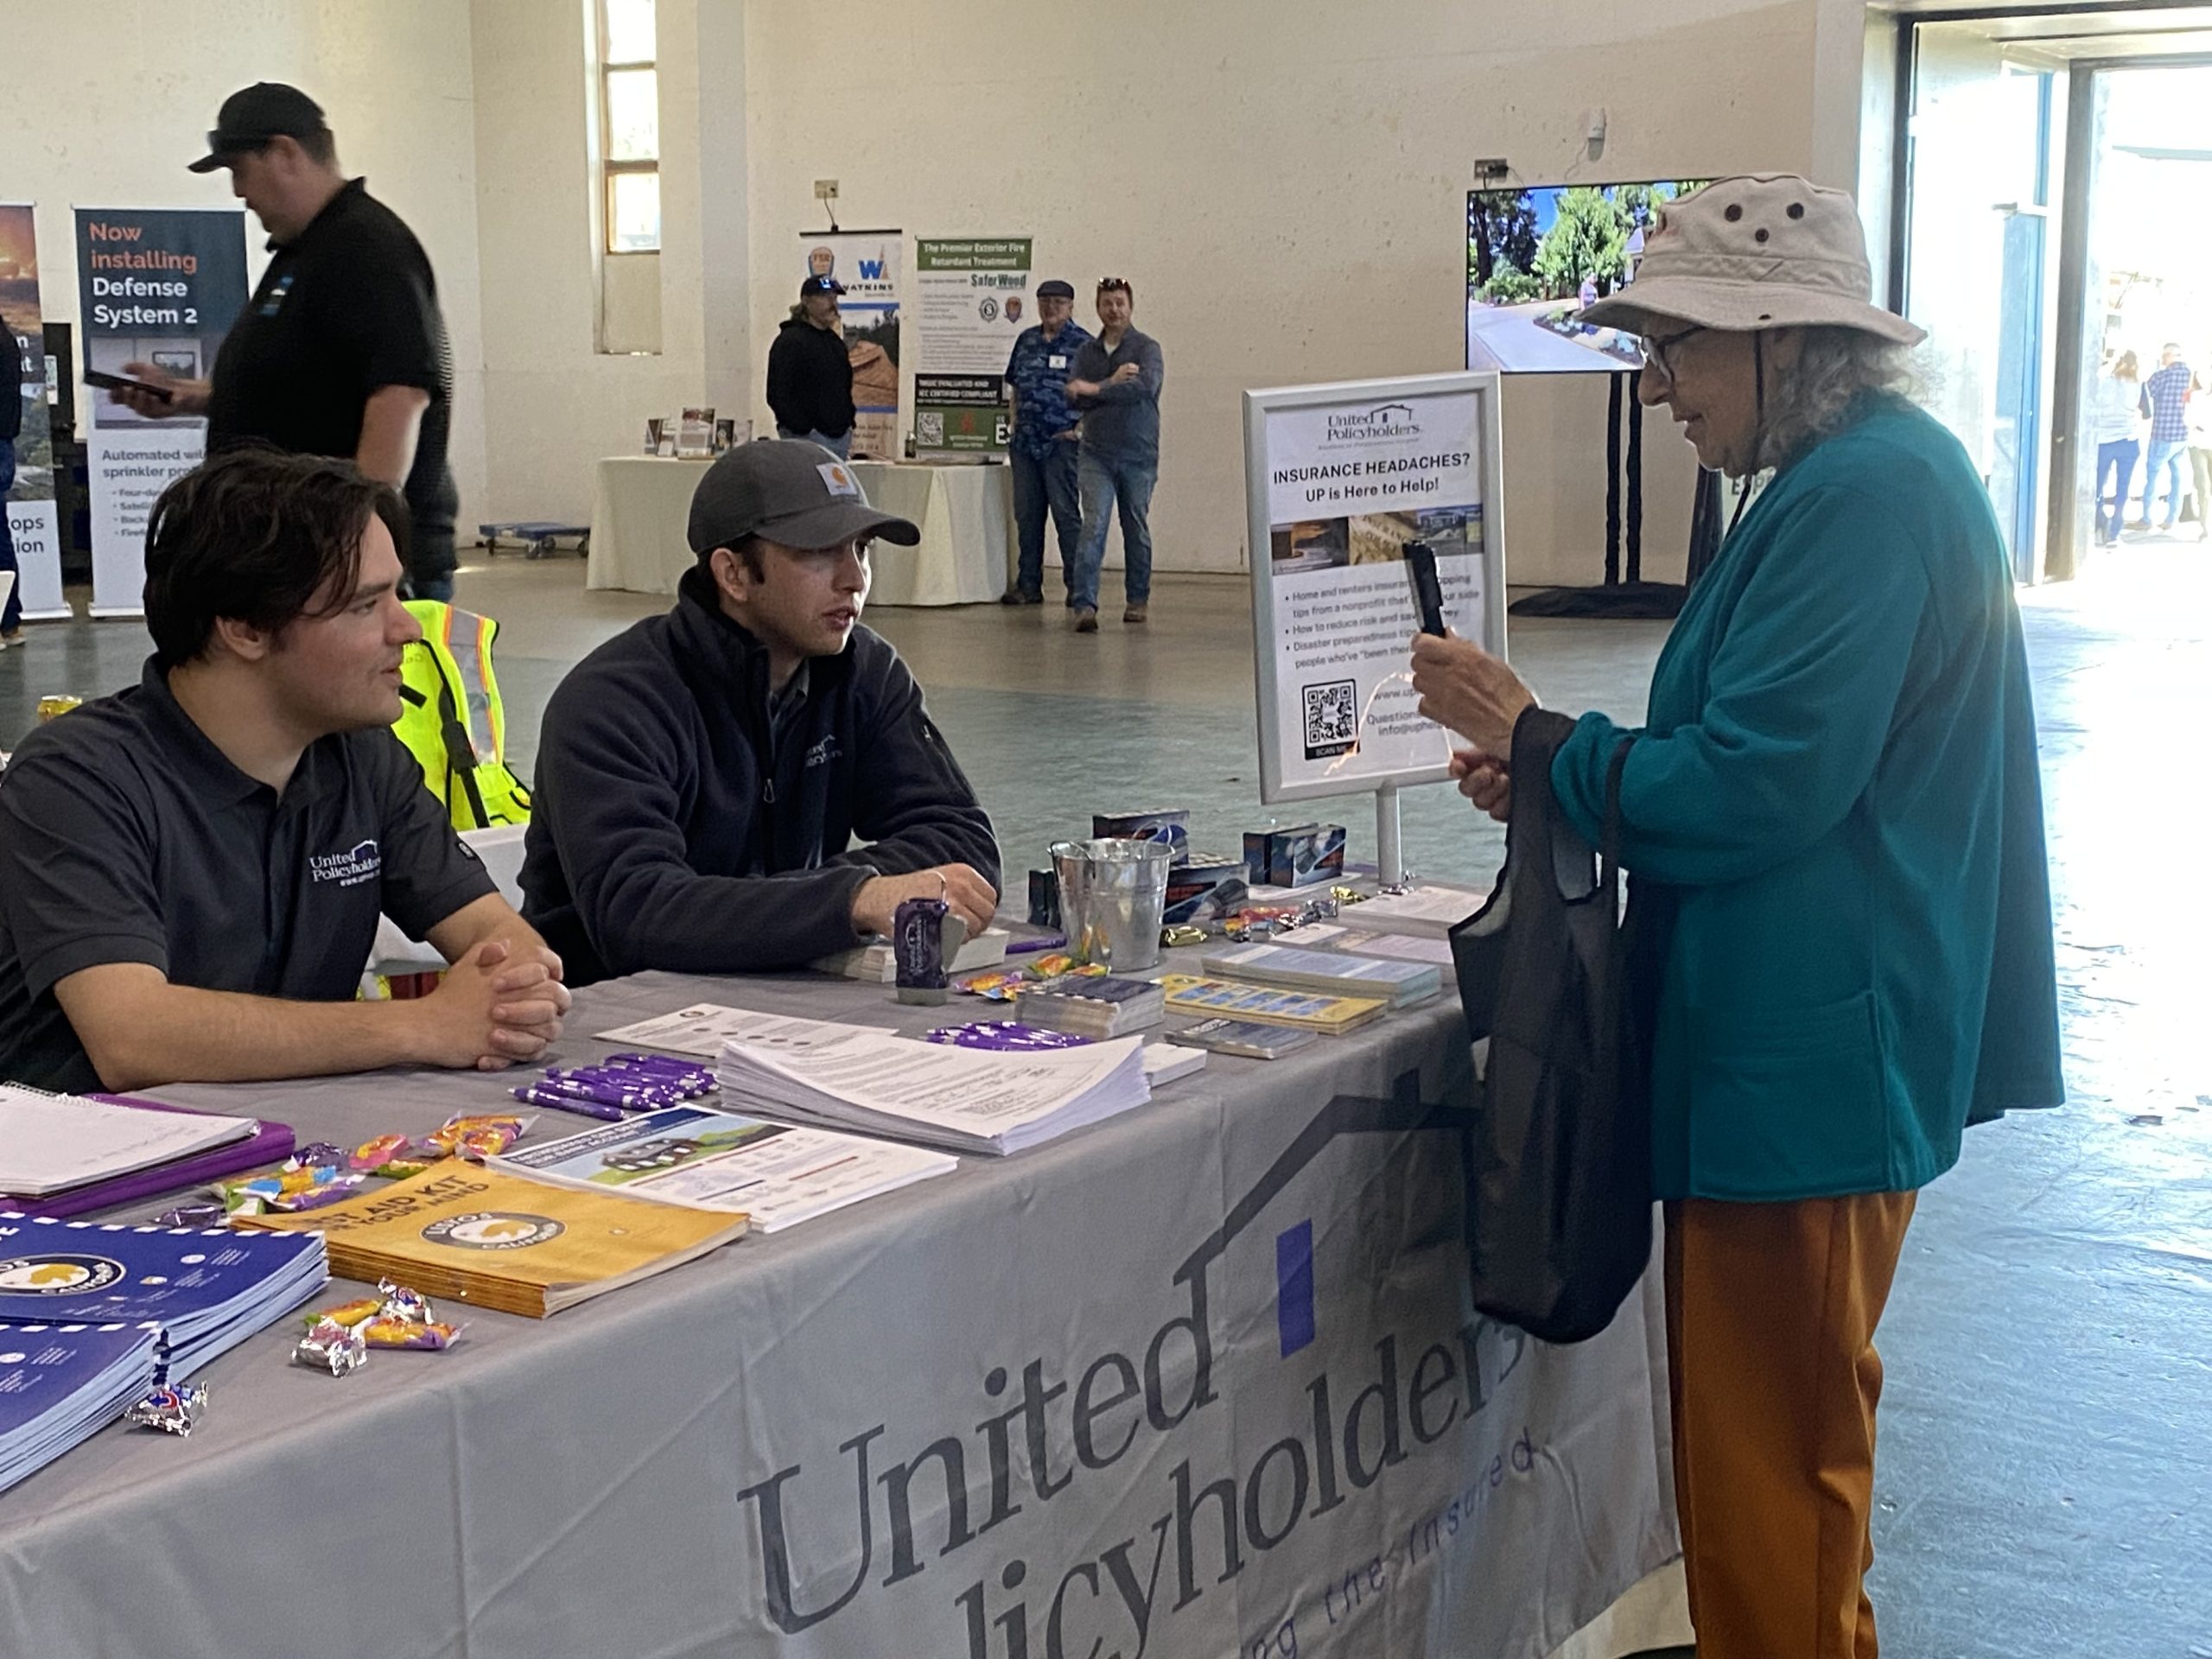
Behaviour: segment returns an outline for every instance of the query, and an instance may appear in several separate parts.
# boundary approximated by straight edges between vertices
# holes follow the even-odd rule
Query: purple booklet
[[[296,1142],[291,1127],[263,1120],[258,1133],[170,1162],[39,1198],[17,1198],[0,1193],[0,1210],[16,1211],[32,1217],[64,1217],[156,1198],[289,1156]],[[140,1097],[102,1094],[87,1096],[122,1106],[166,1112],[190,1112],[192,1109]]]

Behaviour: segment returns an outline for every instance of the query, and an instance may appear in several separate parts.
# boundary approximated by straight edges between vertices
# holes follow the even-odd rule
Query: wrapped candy
[[[200,1382],[180,1385],[159,1382],[144,1395],[127,1407],[123,1418],[130,1423],[186,1438],[204,1413],[208,1395],[207,1384]]]
[[[412,1145],[410,1137],[403,1134],[393,1133],[378,1136],[362,1143],[347,1155],[347,1162],[353,1171],[370,1173],[379,1173],[394,1161],[408,1154]]]
[[[1164,948],[1180,948],[1205,944],[1208,937],[1205,928],[1186,924],[1168,925],[1162,930],[1161,942]]]
[[[462,1325],[431,1320],[410,1320],[378,1316],[354,1328],[367,1347],[406,1350],[442,1351],[450,1347],[461,1332]]]
[[[456,1115],[423,1141],[425,1147],[442,1155],[459,1155],[479,1160],[506,1151],[523,1134],[530,1120],[521,1116],[505,1115]]]
[[[348,1325],[328,1318],[319,1319],[296,1345],[292,1356],[293,1363],[313,1369],[326,1370],[334,1376],[346,1376],[366,1363],[367,1344],[358,1325]]]
[[[429,1322],[431,1318],[431,1309],[427,1299],[420,1293],[389,1279],[383,1279],[378,1281],[378,1293],[382,1300],[378,1313],[391,1319],[416,1323]]]
[[[156,1216],[149,1224],[166,1228],[205,1229],[223,1225],[228,1214],[221,1203],[201,1203],[175,1206]]]

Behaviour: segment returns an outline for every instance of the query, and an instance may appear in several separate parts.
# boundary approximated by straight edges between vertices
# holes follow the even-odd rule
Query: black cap
[[[912,521],[874,510],[852,468],[823,447],[808,440],[760,440],[733,448],[714,461],[695,490],[689,513],[688,540],[694,553],[702,556],[755,534],[801,550],[833,547],[856,537],[879,537],[903,546],[915,545],[921,533]]]
[[[303,139],[327,130],[322,109],[298,88],[283,83],[260,82],[236,92],[225,100],[219,112],[217,127],[207,135],[210,154],[190,165],[189,171],[204,174],[226,165],[236,156],[261,149],[277,136]]]
[[[1035,290],[1036,297],[1041,300],[1046,298],[1057,298],[1072,302],[1075,297],[1075,290],[1071,283],[1058,279],[1051,279],[1040,283]]]
[[[799,296],[802,300],[812,295],[842,296],[847,290],[832,277],[825,276],[810,276],[802,282],[799,289]]]

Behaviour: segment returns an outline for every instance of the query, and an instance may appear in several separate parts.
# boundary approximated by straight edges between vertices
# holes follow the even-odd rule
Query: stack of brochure
[[[537,1319],[669,1269],[745,1234],[747,1217],[648,1203],[611,1193],[579,1192],[473,1165],[442,1164],[364,1196],[306,1212],[238,1218],[239,1227],[281,1232],[321,1229],[327,1236],[331,1265],[340,1274],[372,1283],[388,1277],[423,1293]]]
[[[1358,931],[1440,938],[1481,907],[1489,895],[1474,890],[1427,883],[1341,907],[1338,920],[1343,926]]]
[[[1360,957],[1268,944],[1249,944],[1212,951],[1201,959],[1206,971],[1224,977],[1293,988],[1318,990],[1353,996],[1387,996],[1394,1011],[1436,997],[1441,987],[1439,969],[1414,963]]]
[[[770,1234],[867,1198],[952,1171],[957,1160],[942,1153],[855,1136],[773,1124],[696,1105],[676,1105],[547,1143],[521,1147],[486,1160],[491,1166],[543,1181],[750,1216],[754,1229]]]
[[[217,1356],[282,1318],[326,1284],[330,1274],[322,1238],[309,1232],[297,1237],[255,1237],[222,1230],[172,1229],[72,1222],[0,1212],[0,1320],[13,1323],[155,1323],[161,1325],[170,1378],[181,1382]]]
[[[1332,1035],[1344,1034],[1380,1018],[1389,1007],[1384,997],[1345,997],[1171,973],[1161,977],[1168,1009],[1174,1013],[1292,1027]]]
[[[1125,977],[1066,975],[1021,988],[1015,1001],[1015,1018],[1021,1023],[1097,1039],[1116,1037],[1160,1023],[1164,1016],[1164,996],[1154,982]]]
[[[833,1128],[933,1147],[950,1152],[1002,1156],[1141,1105],[1151,1097],[1136,1038],[1056,1050],[997,1052],[917,1041],[867,1027],[842,1027],[791,1041],[733,1039],[721,1051],[718,1073],[725,1102],[753,1116],[801,1127]]]
[[[98,1325],[0,1323],[0,1491],[3,1491],[97,1433],[150,1389],[155,1376],[159,1327],[152,1324],[108,1323]]]

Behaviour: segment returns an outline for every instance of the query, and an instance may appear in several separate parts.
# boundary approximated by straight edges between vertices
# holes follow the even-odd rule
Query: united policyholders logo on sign
[[[1381,442],[1399,442],[1421,438],[1423,429],[1416,421],[1411,405],[1394,402],[1359,412],[1333,412],[1328,415],[1324,442],[1331,445],[1359,444]]]
[[[124,1265],[109,1258],[76,1253],[44,1253],[0,1262],[0,1294],[60,1295],[86,1294],[105,1289],[125,1278]]]
[[[552,1218],[520,1212],[479,1212],[442,1219],[425,1227],[420,1235],[426,1242],[485,1250],[505,1250],[527,1248],[556,1238],[565,1230],[563,1224]]]

